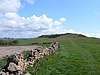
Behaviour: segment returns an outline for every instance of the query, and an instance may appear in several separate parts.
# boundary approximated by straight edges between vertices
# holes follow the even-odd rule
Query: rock
[[[8,67],[8,69],[10,72],[19,71],[21,70],[21,67],[12,62],[11,62]]]
[[[17,64],[19,60],[19,54],[15,53],[16,54],[12,54],[12,55],[8,57],[8,62],[13,62]]]
[[[30,64],[28,65],[32,65],[36,62],[34,61],[29,61],[28,63]]]
[[[58,49],[60,46],[58,42],[55,42],[54,46],[56,51],[57,49],[58,51]]]
[[[30,57],[34,57],[34,50],[31,50],[29,56]]]
[[[28,71],[26,74],[22,74],[25,75],[31,75]]]
[[[41,59],[42,58],[44,57],[44,53],[39,53]]]
[[[52,47],[48,47],[50,54],[53,54],[54,52],[54,48]]]
[[[40,57],[39,52],[37,51],[35,51],[35,59],[39,59]]]
[[[1,71],[0,74],[1,75],[10,75],[8,74],[10,73],[6,72]]]
[[[0,74],[1,75],[8,75],[6,73],[1,71]]]
[[[44,55],[50,55],[50,52],[48,48],[44,46],[44,47],[43,51]]]
[[[60,47],[58,42],[55,42],[51,44],[50,49],[54,52],[52,53],[56,53],[56,52],[58,49]]]
[[[19,59],[18,66],[20,66],[22,71],[23,70],[24,70],[26,65],[25,62],[25,60],[23,59]]]
[[[41,46],[42,47],[36,47],[38,48],[34,49],[40,53],[43,53],[43,49],[45,49]]]

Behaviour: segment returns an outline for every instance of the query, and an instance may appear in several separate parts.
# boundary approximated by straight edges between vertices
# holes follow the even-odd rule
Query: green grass
[[[35,42],[39,43],[48,42],[52,42],[52,39],[46,38],[32,38],[34,39],[30,38],[32,39],[18,39],[19,41],[20,42],[16,45],[21,46],[27,46],[34,45],[31,43],[37,43]],[[34,44],[37,45],[43,45],[41,44]],[[44,44],[43,46],[47,45],[48,44]]]
[[[2,69],[3,68],[6,66],[7,62],[7,59],[8,58],[4,57],[0,59],[0,72]]]
[[[27,70],[33,75],[100,75],[100,39],[88,38],[72,38],[60,37],[58,38],[52,39],[52,41],[58,41],[60,43],[61,47],[58,52],[58,54],[54,54],[49,57],[47,57],[39,61],[35,66],[39,67],[37,68],[33,67],[29,67]],[[44,41],[44,39],[41,39],[41,41]],[[51,39],[49,40],[48,38],[49,42]]]
[[[28,42],[36,42],[53,41],[57,41],[59,42],[61,47],[58,51],[58,54],[54,54],[49,57],[50,56],[45,57],[45,58],[38,61],[37,64],[36,64],[32,67],[28,67],[26,70],[30,72],[33,75],[100,75],[100,39],[90,38],[84,38],[86,37],[82,38],[74,38],[72,37],[68,38],[65,36],[61,36],[61,37],[49,39],[47,38],[41,38],[25,40],[24,42],[24,40],[20,40],[20,42],[23,44],[26,40],[26,44],[28,40]]]

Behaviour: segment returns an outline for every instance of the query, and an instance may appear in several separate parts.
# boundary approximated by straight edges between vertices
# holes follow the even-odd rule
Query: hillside
[[[71,37],[67,37],[67,35],[65,35],[55,38],[50,38],[52,39],[46,38],[36,38],[32,39],[20,40],[19,42],[23,44],[23,43],[32,42],[36,42],[53,41],[58,41],[60,45],[60,49],[59,49],[57,54],[54,54],[49,57],[48,56],[43,59],[39,60],[37,64],[36,63],[33,67],[29,67],[25,70],[28,71],[33,75],[100,75],[100,39],[93,38],[79,37],[74,37],[76,38]]]
[[[47,57],[44,59],[39,61],[37,65],[38,67],[38,69],[37,69],[33,67],[29,67],[27,70],[33,75],[100,75],[100,40],[95,38],[90,38],[80,37],[82,38],[78,37],[74,38],[72,37],[66,38],[66,35],[62,36],[58,38],[53,38],[49,39],[45,38],[37,38],[38,39],[37,41],[43,42],[41,41],[57,41],[59,42],[61,47],[58,52],[58,54],[54,54],[49,57]],[[36,40],[35,38],[35,42]]]
[[[71,37],[87,37],[87,36],[80,34],[68,33],[64,33],[66,34],[58,34],[46,35],[42,35],[37,38],[54,38],[62,36]]]

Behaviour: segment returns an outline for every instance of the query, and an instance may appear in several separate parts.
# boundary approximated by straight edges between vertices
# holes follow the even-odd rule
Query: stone
[[[12,62],[11,62],[8,67],[8,69],[10,72],[19,71],[21,70],[21,67]]]
[[[16,54],[12,54],[12,55],[8,57],[8,61],[11,62],[13,62],[17,64],[19,60],[19,54],[15,53]]]
[[[54,48],[52,47],[47,48],[49,49],[50,54],[53,54],[54,52]]]
[[[43,47],[41,46],[42,47],[37,47],[35,50],[39,52],[39,53],[43,53]]]
[[[42,58],[44,57],[44,53],[39,53],[41,59]]]
[[[39,59],[40,57],[39,52],[37,51],[35,51],[35,59]]]
[[[43,51],[44,55],[50,55],[49,47],[48,49],[45,45]]]
[[[34,50],[31,50],[29,56],[30,57],[34,57]]]
[[[53,53],[56,53],[59,47],[60,47],[58,42],[55,42],[51,44],[50,49],[52,46]]]
[[[28,71],[26,74],[22,74],[25,75],[31,75]]]
[[[9,75],[9,72],[6,72],[2,71],[1,70],[0,75]]]
[[[18,66],[22,67],[21,68],[22,71],[25,67],[24,68],[25,62],[23,59],[19,59]]]
[[[0,74],[1,75],[8,75],[6,73],[1,71]]]

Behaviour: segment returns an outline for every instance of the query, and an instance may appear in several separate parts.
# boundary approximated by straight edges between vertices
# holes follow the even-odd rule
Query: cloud
[[[56,21],[51,18],[50,18],[46,16],[48,15],[44,14],[40,16],[36,16],[34,15],[30,17],[25,17],[27,18],[19,16],[16,12],[8,12],[3,15],[1,20],[0,21],[0,32],[4,38],[4,36],[12,37],[16,36],[17,37],[31,37],[38,36],[44,34],[50,34],[59,33],[63,33],[67,31],[64,29],[62,24],[64,21],[63,22],[59,20],[56,20]]]
[[[95,37],[100,38],[100,34],[98,33],[82,33],[85,35],[89,37]]]
[[[30,4],[34,4],[34,0],[25,0],[26,2]]]
[[[0,0],[0,13],[13,12],[17,12],[18,10],[21,6],[20,0]]]
[[[90,33],[86,33],[78,32],[72,29],[65,29],[63,25],[63,22],[67,20],[65,18],[61,18],[58,20],[54,20],[51,18],[50,18],[45,14],[44,14],[40,16],[35,16],[35,15],[28,17],[23,17],[19,16],[16,12],[8,12],[4,14],[0,14],[0,19],[1,17],[0,22],[0,37],[29,37],[27,38],[32,37],[36,37],[41,35],[54,34],[70,33],[76,33],[85,35],[89,37],[99,37],[100,39],[100,34],[96,33],[97,34],[93,33],[92,34]]]
[[[58,20],[54,20],[51,18],[50,18],[45,14],[44,14],[40,16],[35,16],[35,15],[28,17],[20,17],[22,16],[18,15],[18,11],[21,7],[22,5],[21,0],[0,0],[0,31],[1,37],[33,37],[38,36],[44,34],[48,34],[61,33],[65,33],[66,31],[63,26],[62,23],[63,25],[63,21],[64,23],[66,19],[65,18],[61,18]],[[34,4],[34,0],[24,0],[25,3],[25,1],[30,4]]]
[[[36,37],[41,35],[54,34],[70,33],[76,33],[85,35],[89,37],[99,37],[100,39],[100,34],[96,33],[97,34],[93,33],[92,34],[90,33],[84,33],[76,31],[72,29],[65,29],[63,23],[63,22],[67,20],[65,18],[61,18],[58,20],[54,20],[46,15],[47,14],[44,14],[40,16],[35,16],[35,15],[28,17],[23,17],[19,16],[16,12],[8,12],[4,14],[0,14],[0,19],[1,17],[0,22],[0,37],[22,37],[20,38],[24,37],[22,38],[28,37],[26,38],[32,37]]]
[[[60,21],[61,22],[65,22],[66,20],[66,18],[60,18],[59,22]]]
[[[40,35],[51,34],[57,34],[68,33],[66,32],[71,33],[76,33],[83,34],[85,35],[95,37],[93,36],[100,37],[100,34],[92,34],[77,32],[75,30],[71,29],[65,29],[64,24],[63,26],[63,22],[67,21],[66,20],[66,18],[61,17],[60,19],[56,20],[54,20],[46,15],[47,14],[44,14],[40,16],[35,16],[35,15],[28,17],[26,17],[18,15],[18,12],[22,5],[21,0],[0,0],[0,37],[13,37],[17,38],[19,37],[23,38],[23,37],[25,38],[26,37],[30,38],[28,37],[36,37]],[[30,4],[34,4],[34,0],[23,0]]]
[[[82,32],[76,31],[72,29],[68,29],[67,32],[67,33],[71,33],[82,34],[88,37],[95,37],[100,38],[100,34],[98,33],[92,33]]]

